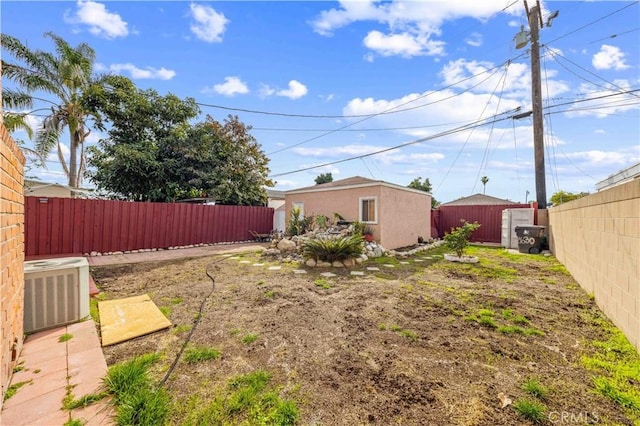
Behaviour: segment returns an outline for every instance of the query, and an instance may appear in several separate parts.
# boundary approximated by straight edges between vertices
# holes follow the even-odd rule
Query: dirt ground
[[[401,264],[398,259],[381,258],[350,269],[331,269],[338,276],[325,279],[318,274],[327,270],[307,268],[308,274],[293,274],[296,264],[283,264],[280,271],[269,271],[257,253],[231,257],[218,256],[173,262],[92,268],[92,275],[108,300],[147,293],[171,320],[175,327],[104,349],[109,365],[152,351],[163,354],[162,364],[154,373],[160,378],[176,356],[204,298],[209,294],[213,283],[205,274],[207,267],[215,276],[215,290],[205,304],[202,318],[189,344],[212,346],[223,352],[220,359],[194,364],[180,362],[166,384],[178,408],[183,400],[198,394],[205,400],[231,377],[260,369],[270,372],[282,396],[296,401],[300,411],[299,424],[314,425],[402,424],[407,425],[508,425],[529,424],[510,406],[502,408],[498,394],[502,392],[514,401],[527,396],[520,386],[532,377],[551,390],[544,403],[547,408],[545,424],[559,424],[561,413],[569,413],[583,423],[632,424],[621,408],[594,391],[591,373],[580,365],[580,357],[589,351],[590,341],[607,339],[601,324],[604,317],[593,301],[552,256],[507,254],[501,249],[471,248],[470,252],[480,258],[479,264],[460,264],[426,256],[442,254],[444,249],[421,253]],[[500,332],[498,328],[518,325],[529,334]],[[171,423],[180,424],[182,414],[177,407],[171,415]],[[258,335],[252,344],[241,341],[247,334]],[[365,271],[365,276],[351,276],[350,270]],[[365,267],[378,267],[381,271],[368,271]],[[481,318],[492,317],[494,325]]]

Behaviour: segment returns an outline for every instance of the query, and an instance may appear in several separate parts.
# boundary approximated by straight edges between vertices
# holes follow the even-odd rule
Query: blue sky
[[[528,30],[523,0],[451,0],[444,2],[367,2],[224,1],[218,2],[99,2],[95,1],[57,2],[2,1],[1,30],[36,48],[50,50],[53,44],[42,34],[51,30],[74,45],[85,41],[96,50],[96,71],[128,75],[139,87],[194,98],[202,104],[202,119],[208,114],[221,121],[230,112],[255,128],[252,132],[268,156],[277,189],[285,190],[310,185],[319,173],[331,172],[336,180],[358,175],[404,185],[419,176],[431,179],[434,195],[441,203],[482,191],[481,176],[488,176],[487,194],[516,201],[535,200],[531,116],[514,121],[513,114],[530,110],[530,56],[527,49],[516,50],[513,39],[522,25]],[[557,190],[594,192],[597,181],[640,161],[640,6],[638,2],[598,1],[542,2],[543,21],[556,11],[560,14],[540,31],[542,84],[545,118],[546,185],[548,198]],[[53,155],[46,170],[33,170],[31,174],[48,181],[66,181]],[[103,136],[94,130],[88,140],[93,143]],[[31,116],[33,124],[41,117]]]

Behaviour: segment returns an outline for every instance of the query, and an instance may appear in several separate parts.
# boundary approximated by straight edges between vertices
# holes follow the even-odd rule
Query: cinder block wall
[[[0,280],[0,383],[1,387],[0,402],[1,407],[4,395],[10,381],[12,371],[23,344],[24,273],[24,223],[23,170],[25,159],[21,151],[0,122]]]
[[[594,294],[596,303],[623,332],[634,346],[640,351],[640,178],[635,180],[550,209],[549,216],[551,250],[559,261],[562,262],[579,284],[588,292]]]

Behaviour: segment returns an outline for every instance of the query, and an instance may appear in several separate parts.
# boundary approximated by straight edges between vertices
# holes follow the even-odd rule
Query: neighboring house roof
[[[460,198],[456,200],[449,202],[441,204],[440,206],[456,206],[479,205],[493,205],[512,204],[516,204],[515,202],[508,200],[490,196],[483,194],[478,193],[470,196]]]
[[[428,195],[432,195],[429,193],[411,188],[402,186],[379,180],[370,179],[359,176],[356,176],[347,178],[327,183],[320,184],[287,191],[284,194],[295,194],[302,193],[319,192],[340,190],[375,186],[384,186],[400,190]]]
[[[65,189],[70,191],[73,193],[83,194],[87,194],[91,192],[89,189],[79,188],[70,187],[70,186],[57,183],[46,182],[28,179],[24,179],[24,195],[27,196],[31,193],[36,191],[45,189],[51,187],[55,187]]]
[[[640,162],[633,165],[617,172],[611,175],[605,179],[597,183],[596,184],[596,190],[599,191],[618,185],[622,184],[634,179],[640,179]]]
[[[267,189],[267,194],[269,199],[274,200],[280,199],[284,200],[285,196],[285,191]]]

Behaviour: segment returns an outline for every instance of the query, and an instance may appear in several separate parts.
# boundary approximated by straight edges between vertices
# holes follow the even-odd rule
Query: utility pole
[[[538,205],[538,209],[546,209],[547,205],[545,168],[544,153],[544,133],[542,107],[542,100],[540,62],[539,30],[542,26],[542,20],[540,14],[539,3],[527,12],[529,25],[531,48],[530,53],[531,59],[532,101],[534,160],[536,188],[536,196]]]

